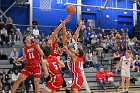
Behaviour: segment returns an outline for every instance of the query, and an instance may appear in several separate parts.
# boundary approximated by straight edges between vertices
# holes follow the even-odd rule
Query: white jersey
[[[72,50],[75,51],[78,49],[78,46],[76,41],[72,38],[73,39],[71,39],[68,41],[69,45],[68,46],[72,47]]]
[[[130,69],[131,64],[132,60],[132,58],[130,56],[127,60],[125,56],[123,56],[122,59],[122,67],[121,68],[126,70],[129,71]]]

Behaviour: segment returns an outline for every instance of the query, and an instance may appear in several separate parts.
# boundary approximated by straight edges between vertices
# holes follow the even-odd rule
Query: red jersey
[[[25,45],[24,50],[26,57],[26,61],[27,63],[31,63],[40,62],[40,55],[34,43],[32,44],[30,45],[32,46],[26,46]]]
[[[44,58],[48,61],[49,65],[49,71],[52,76],[57,75],[55,74],[60,74],[61,72],[61,70],[59,66],[58,59],[54,56],[50,56],[46,58]]]
[[[71,69],[72,73],[76,73],[77,75],[77,73],[80,74],[81,74],[81,68],[83,68],[83,59],[77,56],[77,61],[76,62],[72,62],[71,65]]]
[[[96,74],[96,80],[103,80],[104,82],[105,77],[105,73],[103,72],[98,71]]]
[[[109,71],[108,70],[105,74],[106,80],[107,83],[108,81],[109,76],[110,77],[114,77],[114,76],[113,72]]]
[[[58,43],[56,41],[52,43],[52,48],[51,55],[53,56],[57,56],[57,52],[56,52],[58,47]]]

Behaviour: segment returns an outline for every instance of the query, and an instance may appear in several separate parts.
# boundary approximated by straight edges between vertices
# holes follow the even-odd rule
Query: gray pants
[[[114,87],[115,88],[117,88],[117,86],[114,81],[108,81],[108,84]]]

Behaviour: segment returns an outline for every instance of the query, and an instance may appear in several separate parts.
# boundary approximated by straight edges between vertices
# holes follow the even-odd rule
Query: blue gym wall
[[[95,8],[89,8],[83,7],[82,9],[83,13],[82,11],[83,16],[82,14],[83,19],[92,19],[96,21],[96,28],[99,27],[107,29],[117,28],[115,29],[120,30],[122,28],[124,28],[124,23],[126,23],[126,27],[129,28],[129,35],[131,35],[133,27],[133,12],[131,11],[114,10],[103,10],[99,11],[99,9]],[[101,2],[101,0],[86,0],[82,0],[82,3],[86,5],[100,6],[102,5],[103,7],[106,0],[102,0],[104,2]],[[118,2],[118,6],[117,7],[120,8],[126,8],[126,0],[120,0],[122,1]],[[116,2],[116,0],[110,0],[109,5],[108,3],[108,7],[116,7]],[[131,2],[128,2],[127,7],[129,8],[133,8],[133,6]],[[107,18],[104,16],[109,15],[109,19],[105,19]],[[90,9],[90,11],[87,11],[87,9]],[[127,14],[124,14],[124,12],[127,12]],[[114,22],[114,20],[117,20],[117,22]]]
[[[137,17],[138,21],[138,26],[140,31],[140,12],[138,12],[138,17],[137,15],[138,19]],[[138,10],[140,10],[140,6],[139,5],[137,6]]]
[[[83,7],[82,8],[82,18],[85,19],[92,19],[96,21],[96,28],[99,27],[109,29],[115,28],[119,30],[124,27],[124,23],[126,23],[126,27],[129,28],[130,34],[131,34],[133,26],[133,12],[129,11],[115,10],[105,10],[99,11],[98,9],[94,8],[90,9],[90,13],[88,12],[87,14],[87,8]],[[40,0],[33,0],[33,18],[37,18],[39,25],[53,26],[57,26],[60,22],[61,18],[62,20],[67,16],[66,7],[64,6],[64,2],[65,4],[67,0],[63,0],[63,4],[57,4],[56,1],[58,0],[53,0],[52,5],[52,11],[43,11],[39,9],[40,4]],[[27,6],[24,5],[24,7],[16,6],[11,9],[6,15],[11,16],[14,24],[29,24],[29,6],[25,5]],[[98,5],[96,6],[104,5],[105,0],[102,0],[103,1],[101,5],[101,0],[86,0],[82,0],[82,3],[88,5]],[[73,16],[72,20],[66,25],[68,29],[70,29],[75,32],[77,19],[76,16],[76,12]],[[3,11],[7,9],[15,0],[1,0],[1,7]],[[122,2],[118,2],[118,8],[126,8],[126,0],[119,0]],[[110,0],[109,5],[110,6],[116,7],[116,0]],[[42,33],[42,31],[48,34],[50,31],[50,29],[43,28],[39,28]],[[132,3],[130,2],[129,1],[127,6],[128,8],[132,8]],[[76,3],[76,0],[68,0],[70,4],[71,3]],[[109,15],[111,17],[108,19],[106,19],[105,15]],[[140,15],[138,12],[138,19],[139,19]],[[140,21],[138,20],[138,24],[140,24]],[[124,12],[127,12],[127,14],[124,14]],[[117,20],[117,22],[114,22],[114,20]]]
[[[57,0],[53,0],[52,5],[52,10],[50,11],[43,11],[39,9],[40,4],[40,0],[33,0],[33,18],[37,18],[39,25],[54,26],[58,26],[60,22],[60,20],[63,20],[67,17],[68,13],[67,14],[66,9],[67,7],[63,5],[66,3],[66,0],[63,0],[63,4],[59,4],[55,3],[57,2]],[[73,16],[71,21],[66,24],[66,26],[67,28],[73,30],[71,31],[75,31],[76,27],[76,12]],[[50,31],[49,29],[42,29],[44,33],[44,31],[47,33],[51,32]],[[68,3],[76,3],[76,0],[69,0],[70,2]]]

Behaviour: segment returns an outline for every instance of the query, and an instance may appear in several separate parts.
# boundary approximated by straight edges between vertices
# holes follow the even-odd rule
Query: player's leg
[[[130,82],[130,78],[128,77],[126,77],[126,91],[130,90],[129,89]]]
[[[79,89],[73,88],[72,88],[70,93],[79,93],[78,90]]]
[[[15,93],[17,89],[19,86],[19,84],[27,78],[27,76],[21,73],[18,78],[15,82],[12,88],[11,93]]]
[[[35,93],[40,93],[40,86],[39,81],[40,83],[40,78],[34,78],[35,91]]]
[[[85,88],[87,93],[91,93],[91,91],[87,82],[86,77],[84,71],[82,71],[83,81],[84,79],[83,85]]]
[[[125,76],[122,76],[122,91],[125,92],[125,83],[124,85],[125,81]]]
[[[66,93],[70,93],[70,91],[69,91],[65,80],[63,76],[63,80],[62,87],[65,89]]]

